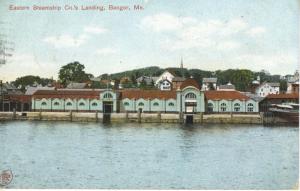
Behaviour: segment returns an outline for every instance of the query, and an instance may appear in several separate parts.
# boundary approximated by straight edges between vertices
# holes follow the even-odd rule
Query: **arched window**
[[[79,106],[84,106],[85,105],[82,101],[81,103],[80,101]]]
[[[213,107],[215,106],[211,103],[208,103],[207,108],[208,106],[208,112],[213,112]]]
[[[137,105],[140,106],[144,106],[144,104],[145,103],[141,102]]]
[[[59,102],[55,102],[54,105],[57,106],[59,105]]]
[[[196,99],[196,95],[193,93],[189,93],[187,94],[186,94],[185,98],[188,99]]]
[[[68,106],[72,106],[72,103],[71,102],[67,102],[66,106],[67,105]]]
[[[153,106],[159,106],[159,103],[155,102],[154,104],[153,102]]]
[[[129,103],[128,102],[124,102],[124,106],[129,106]]]
[[[175,105],[173,104],[175,103],[171,102],[167,105],[173,107]]]
[[[92,106],[97,106],[98,104],[94,102],[93,104],[92,102]]]
[[[46,106],[48,104],[46,102],[42,102],[41,105]]]
[[[254,107],[252,103],[248,103],[250,104],[247,104],[247,112],[253,112]]]
[[[221,105],[221,110],[222,112],[226,112],[226,105],[227,104],[223,103]]]
[[[235,112],[239,112],[240,110],[240,104],[239,103],[235,103],[234,106],[234,110]]]
[[[104,98],[113,98],[112,94],[110,93],[105,93],[103,97]]]

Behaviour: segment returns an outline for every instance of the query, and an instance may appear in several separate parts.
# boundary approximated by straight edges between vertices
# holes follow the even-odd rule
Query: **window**
[[[141,102],[137,105],[140,106],[144,106],[144,103]]]
[[[59,102],[55,102],[54,105],[57,106],[59,105]]]
[[[247,106],[247,112],[253,112],[253,109],[254,107],[252,103],[249,103]]]
[[[42,102],[42,103],[40,104],[44,106],[48,104],[46,102]]]
[[[113,98],[112,94],[108,93],[105,93],[103,97],[104,98]]]
[[[92,106],[97,106],[98,104],[94,102],[93,104],[92,102]]]
[[[221,105],[221,111],[224,112],[226,111],[226,105],[227,104],[223,103]]]
[[[234,106],[234,110],[235,112],[239,112],[240,110],[240,104],[239,103],[235,103]]]
[[[196,99],[196,95],[193,93],[189,93],[187,94],[186,94],[185,98],[188,99]]]
[[[124,106],[129,106],[129,103],[128,102],[124,102]]]
[[[68,106],[72,106],[72,103],[71,102],[67,102],[66,106],[67,105]]]
[[[154,106],[158,106],[160,105],[156,102],[152,105]]]
[[[167,105],[170,106],[172,106],[170,107],[174,106],[174,103],[171,102]]]
[[[215,106],[211,103],[208,103],[207,107],[208,105],[208,112],[213,112],[213,107]]]
[[[82,101],[81,103],[80,101],[79,106],[84,106],[85,105]]]

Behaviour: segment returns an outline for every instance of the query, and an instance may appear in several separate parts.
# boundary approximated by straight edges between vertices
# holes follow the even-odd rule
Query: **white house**
[[[280,92],[280,84],[278,83],[273,83],[265,82],[261,84],[255,89],[255,93],[257,96],[264,97],[265,97],[270,94],[279,94]]]
[[[159,86],[161,81],[166,79],[170,82],[172,82],[172,81],[175,76],[175,74],[173,74],[169,71],[167,70],[161,74],[157,79],[155,82],[155,85],[158,86]]]
[[[172,88],[172,81],[171,83],[168,79],[164,79],[160,81],[159,84],[159,89],[163,91],[170,91]]]

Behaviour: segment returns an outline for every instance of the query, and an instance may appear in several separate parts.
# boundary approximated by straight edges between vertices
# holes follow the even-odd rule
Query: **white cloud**
[[[88,26],[84,28],[84,32],[94,34],[99,34],[107,32],[108,30],[105,28],[94,26]]]
[[[255,37],[265,33],[266,31],[267,30],[263,27],[254,27],[250,29],[247,31],[247,34],[252,37]]]
[[[163,49],[172,50],[186,49],[197,48],[202,48],[216,50],[220,50],[224,51],[236,49],[241,47],[243,39],[247,38],[250,34],[253,35],[257,35],[262,33],[266,30],[262,27],[256,27],[250,28],[249,24],[244,20],[240,18],[234,18],[228,21],[214,20],[207,20],[205,21],[190,17],[176,17],[172,15],[164,13],[162,13],[148,16],[142,19],[141,24],[142,29],[152,31],[157,33],[166,32],[169,34],[168,39],[165,38],[160,42]]]
[[[117,50],[110,48],[100,48],[102,49],[98,49],[96,50],[96,54],[103,55],[115,54],[117,51]]]
[[[88,35],[84,34],[77,36],[77,37],[66,34],[62,34],[64,35],[54,36],[47,37],[43,40],[46,42],[52,45],[57,48],[74,47],[78,47],[85,43],[89,37]]]
[[[141,24],[141,28],[145,29],[149,29],[156,32],[166,31],[170,31],[179,29],[185,24],[192,23],[196,21],[195,19],[190,17],[186,17],[180,18],[181,17],[176,17],[172,15],[164,13],[159,13],[161,14],[158,14],[150,16],[146,16],[146,17],[142,19]]]
[[[56,77],[58,71],[60,66],[59,67],[60,63],[51,62],[43,60],[38,59],[34,54],[28,53],[20,53],[16,52],[7,64],[2,66],[0,72],[0,76],[3,76],[5,81],[9,81],[14,80],[18,77],[19,77],[27,75],[38,75],[42,77],[48,77],[48,78],[52,76]]]
[[[281,53],[267,54],[243,54],[233,58],[232,63],[236,65],[237,66],[243,66],[251,69],[255,71],[259,71],[262,69],[266,69],[270,70],[271,73],[276,74],[282,74],[283,72],[287,73],[291,71],[295,70],[295,66],[297,66],[297,55],[287,52],[279,52]]]
[[[240,47],[240,43],[233,41],[223,41],[217,44],[216,45],[216,49],[226,51],[238,48]]]

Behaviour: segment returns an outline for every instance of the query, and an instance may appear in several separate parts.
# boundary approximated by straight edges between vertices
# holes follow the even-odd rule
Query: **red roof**
[[[189,86],[192,86],[198,89],[199,91],[201,89],[198,83],[195,79],[191,78],[186,79],[182,84],[181,83],[180,89],[183,89]]]
[[[153,99],[157,98],[158,99],[176,99],[176,91],[170,91],[152,90],[123,90],[122,92],[121,90],[122,98],[123,99],[127,98],[130,99],[140,99],[140,98],[153,100]]]
[[[9,95],[8,97],[10,98],[7,98],[11,101],[15,101],[25,103],[27,103],[31,101],[31,95]]]
[[[249,98],[249,97],[237,91],[205,91],[204,94],[207,100],[223,100],[221,99],[230,100],[228,99],[234,100],[238,99],[239,100],[248,100]]]
[[[100,91],[93,90],[89,91],[75,90],[39,90],[35,92],[32,97],[35,98],[39,99],[46,98],[63,98],[78,99],[83,98],[83,99],[87,98],[88,99],[99,99],[99,97]]]
[[[292,94],[270,94],[267,96],[265,97],[268,99],[299,99],[299,94],[295,93],[290,93]]]

